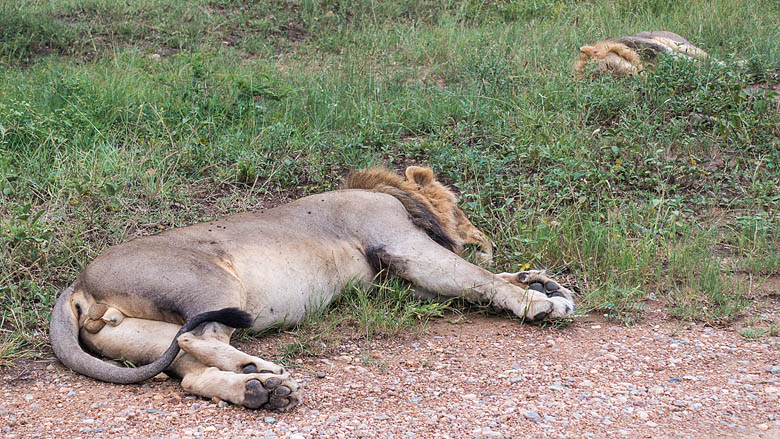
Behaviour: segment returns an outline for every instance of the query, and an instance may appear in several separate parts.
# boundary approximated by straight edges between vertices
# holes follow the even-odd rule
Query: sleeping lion
[[[299,386],[281,366],[240,351],[228,344],[235,327],[261,330],[273,325],[294,325],[310,311],[330,302],[351,282],[371,283],[379,272],[409,280],[420,296],[461,297],[474,302],[487,303],[530,321],[571,315],[575,308],[571,292],[539,271],[494,274],[459,257],[467,246],[475,246],[485,262],[492,257],[493,243],[464,216],[453,193],[435,179],[431,168],[407,167],[404,179],[385,169],[373,168],[351,174],[344,189],[310,196],[270,210],[244,213],[136,239],[113,247],[95,259],[58,298],[51,317],[50,333],[52,348],[63,364],[77,372],[110,383],[135,383],[166,371],[181,378],[185,391],[208,398],[216,397],[244,407],[289,410],[300,401]],[[139,367],[125,368],[98,358],[124,359]]]
[[[703,50],[695,46],[680,35],[665,31],[645,31],[628,36],[612,39],[603,40],[580,48],[580,54],[574,66],[575,76],[581,78],[588,64],[594,64],[596,72],[608,72],[620,75],[632,75],[643,71],[658,54],[662,53],[676,57],[703,60],[709,55]]]

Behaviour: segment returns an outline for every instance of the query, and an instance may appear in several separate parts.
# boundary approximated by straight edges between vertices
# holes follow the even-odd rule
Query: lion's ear
[[[433,182],[434,180],[434,175],[432,169],[426,167],[410,166],[405,170],[405,175],[408,180],[415,183],[421,187],[423,187]]]
[[[597,50],[594,46],[589,46],[585,45],[587,46],[583,46],[580,48],[580,52],[585,54],[590,57],[592,57],[596,54]]]

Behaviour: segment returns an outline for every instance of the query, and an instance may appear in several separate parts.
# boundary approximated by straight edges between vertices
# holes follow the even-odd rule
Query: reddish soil
[[[156,437],[295,438],[546,438],[663,438],[780,438],[780,374],[770,373],[771,366],[780,366],[780,337],[767,337],[754,341],[745,340],[734,328],[716,328],[653,317],[650,312],[644,323],[629,327],[603,321],[600,316],[585,316],[571,325],[557,329],[526,325],[495,316],[467,315],[456,322],[438,319],[420,336],[409,334],[379,341],[343,341],[329,358],[310,357],[298,360],[293,375],[303,386],[303,404],[288,413],[253,411],[187,395],[174,379],[130,385],[105,384],[73,373],[54,361],[25,362],[0,372],[0,426],[3,438],[62,437]],[[274,358],[281,342],[291,336],[277,335],[242,344],[244,350]]]

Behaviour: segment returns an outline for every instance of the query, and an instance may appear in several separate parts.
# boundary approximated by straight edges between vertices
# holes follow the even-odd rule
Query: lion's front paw
[[[244,399],[241,404],[245,407],[254,409],[259,408],[263,408],[271,410],[286,411],[296,406],[300,401],[300,395],[298,385],[296,381],[290,378],[289,374],[285,373],[280,375],[260,373],[258,374],[251,374],[246,378],[245,385]]]
[[[501,273],[501,277],[511,283],[527,290],[526,297],[530,300],[524,307],[522,314],[517,310],[510,308],[517,315],[533,321],[537,321],[547,318],[558,318],[572,315],[576,308],[573,298],[573,293],[546,275],[544,271],[532,270],[515,273]],[[537,297],[528,297],[529,293]]]

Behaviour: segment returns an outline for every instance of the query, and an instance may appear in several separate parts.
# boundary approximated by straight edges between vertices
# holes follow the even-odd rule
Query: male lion
[[[408,280],[418,288],[417,293],[460,297],[493,305],[528,320],[568,316],[575,310],[571,292],[537,271],[494,274],[459,257],[467,245],[476,245],[486,261],[492,256],[492,242],[473,226],[458,207],[453,193],[436,181],[430,168],[408,167],[405,180],[389,171],[375,168],[352,174],[343,190],[314,195],[267,211],[249,212],[133,240],[110,248],[87,266],[72,285],[61,294],[53,310],[50,331],[52,347],[60,360],[73,370],[106,382],[131,383],[145,380],[166,369],[179,377],[186,391],[209,398],[215,397],[250,408],[289,409],[299,402],[298,385],[282,367],[232,348],[228,342],[235,328],[251,327],[259,330],[276,324],[293,325],[310,309],[330,302],[350,281],[369,283],[380,270]],[[123,358],[141,367],[125,368],[101,360],[84,351],[81,343],[95,354],[111,359]]]
[[[681,36],[671,32],[663,31],[645,31],[628,36],[612,39],[601,40],[591,45],[587,45],[580,48],[580,55],[575,63],[574,70],[576,77],[581,78],[588,64],[593,63],[597,72],[609,72],[621,75],[632,75],[644,70],[651,60],[660,53],[683,58],[704,60],[709,54],[697,47]]]

